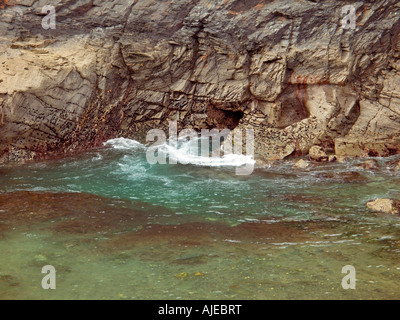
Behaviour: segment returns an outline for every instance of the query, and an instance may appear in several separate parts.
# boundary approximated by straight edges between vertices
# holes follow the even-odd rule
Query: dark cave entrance
[[[237,111],[221,109],[217,108],[213,105],[209,105],[207,109],[207,124],[210,129],[216,129],[221,130],[226,129],[233,130],[239,125],[240,121],[244,116],[244,111]]]

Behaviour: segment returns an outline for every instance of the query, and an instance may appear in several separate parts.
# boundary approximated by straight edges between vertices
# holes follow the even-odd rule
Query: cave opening
[[[209,129],[217,129],[221,130],[226,129],[233,130],[239,125],[240,121],[244,116],[244,112],[239,110],[229,110],[216,108],[215,106],[210,105],[207,110],[207,124]]]

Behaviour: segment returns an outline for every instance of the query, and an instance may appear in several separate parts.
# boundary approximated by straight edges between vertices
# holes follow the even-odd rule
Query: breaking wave
[[[192,139],[188,141],[178,141],[176,146],[171,145],[167,142],[158,146],[158,153],[163,154],[176,163],[212,167],[240,167],[246,165],[254,165],[255,161],[252,156],[239,154],[216,155],[212,156],[212,150],[210,149],[207,156],[203,155],[201,151],[202,139],[204,138],[198,138],[196,139]],[[145,153],[150,149],[146,146],[137,141],[124,138],[118,138],[107,141],[104,145],[117,150],[134,150],[141,151]]]

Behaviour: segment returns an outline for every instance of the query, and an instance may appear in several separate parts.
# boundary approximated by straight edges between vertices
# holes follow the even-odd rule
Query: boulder
[[[296,163],[293,167],[295,168],[304,169],[309,167],[309,162],[305,161],[307,160],[302,159],[297,162]]]
[[[325,162],[329,161],[329,157],[325,152],[322,147],[318,146],[312,146],[309,151],[309,155],[311,159],[311,160],[319,162]]]
[[[336,162],[338,160],[336,156],[334,155],[329,155],[328,160],[328,162]]]
[[[367,203],[367,207],[373,211],[382,213],[391,214],[395,215],[400,213],[400,202],[399,200],[387,199],[377,199]]]

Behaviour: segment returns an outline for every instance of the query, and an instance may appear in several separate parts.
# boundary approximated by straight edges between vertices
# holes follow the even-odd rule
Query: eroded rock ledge
[[[111,1],[89,0],[0,0],[0,161],[15,161],[40,158],[83,150],[100,145],[105,140],[119,136],[141,138],[149,128],[167,128],[168,120],[178,120],[179,128],[253,128],[256,133],[256,158],[263,160],[280,159],[293,155],[307,154],[311,146],[319,145],[341,156],[382,156],[400,153],[400,3],[396,0],[352,1],[326,0],[315,1],[261,0],[117,0]],[[341,9],[346,3],[357,7],[357,30],[344,30],[341,24]],[[41,26],[43,5],[54,5],[57,13],[57,30],[44,30]]]

